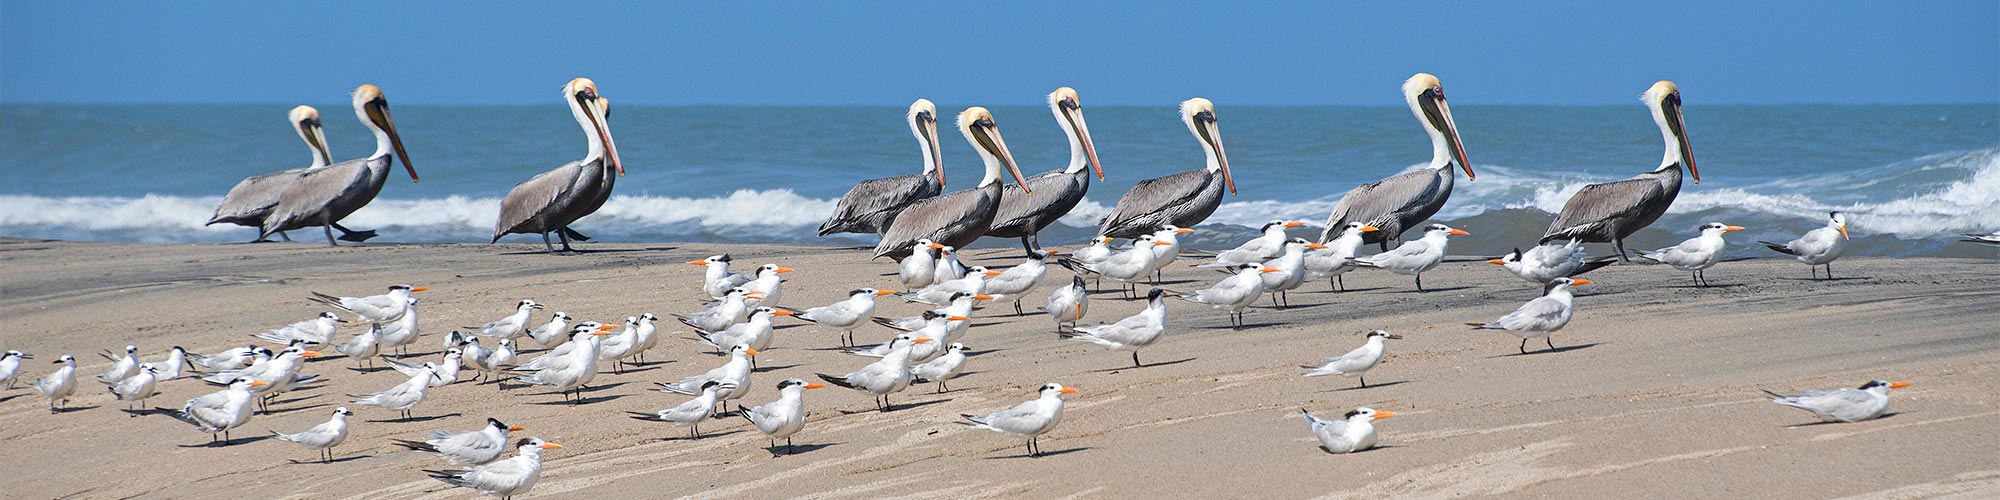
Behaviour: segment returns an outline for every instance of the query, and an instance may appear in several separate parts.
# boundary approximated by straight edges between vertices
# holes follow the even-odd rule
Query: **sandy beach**
[[[469,498],[475,493],[427,478],[420,470],[444,468],[442,460],[390,444],[435,429],[470,430],[494,416],[565,447],[551,452],[534,498],[1213,498],[1251,493],[1273,498],[1622,497],[1889,498],[2000,497],[2000,267],[1991,260],[1944,258],[1850,258],[1836,262],[1837,280],[1811,281],[1803,264],[1777,258],[1725,263],[1707,272],[1713,288],[1691,288],[1687,275],[1659,265],[1621,265],[1595,271],[1578,291],[1576,319],[1553,339],[1558,350],[1517,355],[1518,338],[1463,326],[1494,319],[1540,291],[1476,256],[1462,256],[1425,275],[1430,292],[1416,293],[1408,277],[1366,270],[1348,274],[1346,293],[1311,282],[1281,311],[1262,301],[1241,330],[1229,330],[1223,313],[1176,300],[1169,305],[1169,336],[1141,354],[1148,366],[1132,369],[1128,354],[1056,338],[1045,315],[1013,316],[1005,303],[978,310],[965,343],[978,353],[948,394],[924,384],[894,396],[895,411],[876,412],[865,393],[832,388],[807,392],[810,416],[795,455],[772,457],[762,436],[737,416],[709,421],[696,441],[681,427],[626,418],[683,402],[652,387],[721,364],[669,318],[649,364],[600,376],[577,407],[544,388],[465,382],[434,389],[409,423],[388,410],[353,405],[350,395],[382,390],[404,379],[391,369],[363,372],[333,351],[305,368],[329,383],[287,396],[233,434],[233,445],[210,448],[208,435],[165,415],[131,415],[93,380],[110,364],[95,353],[133,343],[152,362],[176,344],[204,354],[251,342],[250,335],[327,310],[306,300],[310,292],[367,296],[395,283],[419,284],[424,335],[407,361],[433,360],[447,330],[503,317],[521,297],[534,299],[575,317],[612,322],[648,311],[660,315],[698,311],[700,268],[683,263],[724,250],[713,244],[601,244],[577,256],[544,256],[537,245],[156,245],[3,240],[0,244],[0,346],[34,353],[19,387],[0,393],[0,487],[11,498]],[[893,266],[851,249],[729,245],[741,269],[769,261],[792,267],[782,305],[801,308],[829,304],[857,286],[894,287]],[[780,379],[852,371],[870,360],[834,351],[836,332],[780,317],[777,341],[760,357],[748,403],[770,402]],[[1012,407],[1051,380],[1076,387],[1061,426],[1041,441],[1047,457],[1027,458],[1019,440],[955,424],[959,415]],[[1861,423],[1813,425],[1811,414],[1770,404],[1759,392],[1851,387],[1876,378],[1914,383],[1892,393],[1891,416]],[[1359,405],[1394,411],[1398,417],[1379,421],[1380,448],[1348,456],[1321,452],[1297,412],[1337,415]],[[1362,390],[1353,378],[1304,378],[1298,365],[1346,352],[1377,327],[1402,335]],[[313,462],[313,450],[263,437],[271,430],[295,432],[322,422],[336,405],[354,409],[353,434],[332,465]],[[63,353],[77,356],[82,392],[58,415],[27,385]],[[1144,306],[1113,293],[1093,295],[1088,322],[1114,321]],[[150,406],[170,408],[216,389],[195,379],[167,382]],[[1167,273],[1168,288],[1192,291],[1221,275],[1176,264]],[[970,251],[972,264],[1013,265],[1019,250]],[[878,316],[910,316],[923,308],[887,297]],[[872,326],[856,333],[862,343],[885,341],[890,331]],[[1039,307],[1047,289],[1030,293],[1026,306]]]

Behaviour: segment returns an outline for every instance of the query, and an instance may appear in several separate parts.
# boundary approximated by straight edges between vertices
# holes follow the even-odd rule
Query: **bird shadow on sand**
[[[1852,422],[1828,421],[1815,421],[1817,422],[1804,423],[1784,426],[1788,429],[1807,428],[1832,424],[1848,424]],[[1880,420],[1890,418],[1900,414],[1899,412],[1887,412],[1871,420]]]
[[[1045,451],[1036,456],[1032,456],[1025,453],[1011,455],[989,456],[983,458],[989,460],[1012,459],[1035,459],[1068,454],[1093,449],[1089,447],[1077,447],[1067,449],[1052,451]]]
[[[81,407],[65,407],[52,410],[52,413],[56,413],[58,414],[75,412],[99,408],[101,406],[83,406]]]
[[[177,447],[184,448],[213,448],[231,446],[261,441],[273,438],[274,436],[267,434],[242,438],[189,445],[177,445]]]
[[[1666,285],[1661,288],[1678,289],[1718,289],[1742,287],[1747,285],[1740,283],[1726,283],[1720,284],[1701,285],[1697,284],[1677,285]]]
[[[578,399],[531,402],[526,404],[548,406],[565,406],[584,405],[611,401],[627,396],[623,394],[616,394]]]
[[[945,403],[953,400],[953,397],[934,400],[908,403],[892,404],[885,410],[871,408],[860,410],[838,410],[841,415],[850,415],[876,412],[906,410],[918,408],[932,405]]]
[[[1315,294],[1331,294],[1336,295],[1348,293],[1365,292],[1387,289],[1389,287],[1368,287],[1366,288],[1349,288],[1342,290],[1329,289],[1325,290],[1307,291],[1303,291],[1300,293]]]
[[[1175,365],[1193,361],[1199,358],[1195,357],[1191,357],[1178,360],[1147,363],[1142,364],[1138,366],[1123,366],[1089,371],[1092,373],[1110,373],[1115,374],[1121,371]],[[960,374],[961,378],[967,374]]]
[[[330,406],[329,402],[319,404],[280,409],[264,411],[264,412],[259,413],[263,415],[277,415],[312,409]]]
[[[1373,389],[1410,383],[1408,380],[1399,380],[1396,381],[1371,384],[1365,387],[1357,385],[1353,386],[1331,389],[1323,392],[1341,392]]]
[[[592,254],[609,254],[675,250],[676,247],[625,248],[593,249],[580,249],[574,247],[569,251],[565,252],[561,251],[552,254],[545,249],[539,250],[508,252],[501,252],[497,255],[551,255],[562,256]]]
[[[373,457],[373,455],[367,455],[355,455],[335,458],[329,461],[313,460],[300,460],[294,459],[288,460],[291,464],[298,465],[310,465],[333,464],[364,459]]]
[[[812,452],[839,444],[840,443],[821,443],[817,444],[795,445],[788,446],[782,445],[775,448],[766,448],[773,452],[775,458]]]
[[[1874,277],[1860,276],[1853,277],[1819,278],[1812,278],[1808,277],[1804,278],[1790,277],[1771,278],[1776,280],[1806,282],[1837,281],[1851,281],[1849,280],[1863,281],[1874,280]]]
[[[1264,323],[1246,323],[1240,326],[1231,326],[1226,324],[1213,326],[1201,327],[1198,328],[1209,330],[1242,330],[1281,325],[1277,322],[1268,322]]]
[[[621,370],[614,370],[602,372],[601,373],[613,375],[620,375],[657,370],[661,368],[658,366],[634,367],[634,363],[625,363],[626,367]]]
[[[1456,287],[1434,287],[1421,290],[1413,289],[1404,290],[1396,293],[1413,293],[1417,294],[1454,291],[1475,288],[1471,286],[1458,286]]]
[[[23,393],[19,394],[16,394],[4,397],[0,397],[0,403],[13,400],[27,395],[27,393]]]
[[[697,441],[702,439],[720,437],[745,432],[744,429],[735,429],[730,431],[703,433],[694,437],[682,435],[677,436],[656,438],[657,441]]]
[[[791,365],[764,366],[753,368],[752,372],[767,372],[788,369],[797,367],[802,365],[795,364]]]
[[[287,400],[275,400],[268,403],[268,405],[280,405],[300,402],[320,397],[323,394],[315,394],[313,395],[300,397]]]
[[[1290,304],[1283,306],[1272,306],[1268,305],[1252,306],[1252,308],[1257,309],[1275,311],[1282,311],[1314,308],[1323,306],[1334,305],[1331,303],[1310,303],[1306,304]]]
[[[1002,349],[987,349],[985,350],[968,350],[963,353],[967,356],[977,356],[1002,351]]]
[[[366,368],[358,367],[346,367],[346,369],[352,371],[360,373],[373,373],[392,369],[387,366],[375,366]]]
[[[464,416],[459,413],[444,414],[429,416],[413,416],[405,418],[376,420],[368,420],[365,422],[376,423],[412,423],[433,421],[448,418]]]
[[[1525,353],[1518,352],[1486,357],[1489,359],[1515,357],[1540,355],[1541,354],[1555,354],[1590,348],[1598,345],[1602,343],[1590,343],[1586,344],[1568,345],[1557,347],[1553,349],[1547,349],[1531,350]]]
[[[595,392],[618,387],[624,385],[631,383],[631,381],[624,381],[626,382],[621,382],[584,387],[579,391],[583,392]]]

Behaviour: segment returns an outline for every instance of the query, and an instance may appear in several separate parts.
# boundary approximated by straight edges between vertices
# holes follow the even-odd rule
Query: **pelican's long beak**
[[[1207,111],[1197,114],[1194,120],[1199,139],[1209,146],[1213,152],[1228,189],[1232,197],[1237,192],[1224,148],[1219,136],[1219,129],[1212,111]]]
[[[607,159],[622,177],[625,172],[611,134],[608,129],[606,104],[592,92],[588,97],[578,96],[579,101],[604,147]]]
[[[1090,165],[1097,177],[1103,182],[1105,177],[1097,156],[1090,133],[1080,108],[1065,105],[1060,107],[1064,117],[1076,135]],[[1074,101],[1063,101],[1067,103]]]
[[[926,151],[929,156],[941,189],[946,185],[945,176],[942,164],[941,149],[937,132],[937,121],[935,116],[928,112],[921,112],[918,116],[922,133],[926,142]]]
[[[396,129],[385,98],[378,96],[365,104],[365,111],[371,120],[386,133],[397,156],[405,166],[408,173],[412,179],[413,183],[418,182],[418,174],[414,168]]]
[[[331,164],[330,150],[326,143],[321,120],[316,115],[302,120],[297,123],[300,133],[305,139],[316,155],[316,164]]]
[[[1030,187],[1025,183],[1025,179],[995,125],[983,125],[976,124],[972,126],[975,136],[978,140],[977,146],[983,148],[990,154],[997,158],[1008,171],[1025,194],[1032,194]]]
[[[1693,159],[1688,136],[1685,130],[1680,94],[1676,91],[1663,98],[1661,105],[1662,112],[1665,114],[1668,127],[1678,142],[1681,157],[1679,161],[1688,167],[1691,176],[1697,185],[1700,181],[1699,172]]]
[[[1420,103],[1431,127],[1440,133],[1444,138],[1452,158],[1466,173],[1469,181],[1475,178],[1474,170],[1466,158],[1459,135],[1442,89],[1435,87],[1425,92]]]

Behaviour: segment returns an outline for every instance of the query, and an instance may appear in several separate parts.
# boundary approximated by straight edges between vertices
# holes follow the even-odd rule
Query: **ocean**
[[[1822,224],[1829,209],[1849,212],[1854,254],[1995,257],[1993,249],[1955,243],[1957,233],[2000,230],[2000,105],[1847,105],[1709,106],[1690,99],[1685,118],[1702,183],[1688,183],[1668,215],[1630,241],[1633,250],[1674,244],[1710,220],[1749,227],[1730,236],[1732,255],[1773,257],[1752,240],[1784,241]],[[857,180],[917,172],[922,164],[900,107],[654,107],[618,105],[610,123],[628,173],[605,208],[573,226],[605,242],[673,241],[872,245],[873,235],[814,236],[837,199]],[[220,197],[243,177],[306,165],[310,154],[286,122],[287,105],[50,105],[0,104],[0,236],[116,242],[215,243],[248,241],[255,230],[230,225],[202,226]],[[1626,106],[1454,106],[1453,113],[1478,179],[1462,178],[1438,219],[1474,233],[1453,240],[1453,254],[1494,255],[1531,244],[1569,195],[1584,185],[1628,177],[1657,167],[1663,145],[1646,109],[1636,101]],[[1415,118],[1403,107],[1233,107],[1218,102],[1219,127],[1239,189],[1187,242],[1194,248],[1227,248],[1272,218],[1309,221],[1297,234],[1311,238],[1344,191],[1429,162],[1430,146]],[[548,106],[452,107],[394,104],[392,112],[423,182],[412,184],[398,166],[377,200],[344,221],[344,226],[379,230],[378,242],[487,242],[502,198],[512,185],[583,155],[585,141],[565,107]],[[1137,181],[1203,166],[1201,151],[1170,103],[1147,107],[1084,108],[1108,180],[1092,185],[1087,201],[1042,236],[1044,245],[1060,247],[1082,243],[1121,194]],[[1045,107],[993,107],[999,128],[1026,175],[1067,165],[1067,143]],[[980,162],[949,121],[966,103],[943,103],[941,131],[948,190],[971,188],[982,176]],[[373,152],[373,141],[343,102],[317,103],[336,162]],[[300,241],[322,242],[316,229],[293,233]],[[540,243],[533,235],[512,235],[502,242]],[[987,239],[981,246],[1014,246],[1017,241]]]

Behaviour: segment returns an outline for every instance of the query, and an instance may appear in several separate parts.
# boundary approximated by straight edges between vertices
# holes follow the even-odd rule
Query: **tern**
[[[1056,331],[1059,335],[1064,332],[1064,324],[1068,323],[1072,330],[1084,316],[1088,308],[1088,291],[1081,275],[1073,275],[1069,285],[1055,289],[1050,295],[1045,306],[1040,309],[1049,315],[1056,325]]]
[[[1084,269],[1125,284],[1125,290],[1129,294],[1133,285],[1151,274],[1153,262],[1156,256],[1154,247],[1171,246],[1172,242],[1160,241],[1152,234],[1143,234],[1136,239],[1132,248],[1116,252],[1111,256],[1094,263],[1077,263]]]
[[[472,334],[507,339],[514,338],[524,333],[529,321],[536,310],[543,309],[544,306],[531,299],[522,299],[517,304],[515,311],[508,316],[477,327],[463,327]]]
[[[135,374],[116,382],[106,382],[109,390],[117,399],[128,402],[128,409],[131,409],[133,404],[138,404],[143,409],[144,400],[158,394],[156,389],[157,371],[154,365],[150,363],[144,363]]]
[[[894,290],[881,290],[869,288],[860,288],[849,291],[848,299],[828,305],[790,314],[793,317],[823,326],[840,329],[842,346],[853,346],[852,331],[866,319],[872,317],[877,305],[876,297],[896,294]]]
[[[470,366],[481,373],[474,378],[480,378],[490,375],[494,376],[493,382],[498,382],[498,376],[501,372],[514,366],[517,355],[512,339],[501,339],[495,348],[487,349],[473,341],[468,348],[476,349],[476,353],[469,350],[463,360]]]
[[[1151,234],[1156,242],[1166,243],[1166,245],[1152,245],[1153,256],[1149,267],[1154,277],[1153,282],[1157,285],[1161,280],[1164,268],[1179,258],[1182,246],[1178,242],[1179,235],[1194,233],[1195,229],[1181,228],[1170,224]]]
[[[1425,234],[1422,238],[1404,243],[1393,250],[1365,257],[1356,258],[1352,261],[1363,266],[1385,269],[1394,273],[1415,276],[1418,291],[1424,291],[1421,281],[1421,274],[1438,266],[1443,260],[1446,254],[1449,235],[1469,235],[1469,232],[1434,223],[1428,226]]]
[[[1880,380],[1872,380],[1854,389],[1826,390],[1809,390],[1793,395],[1784,395],[1766,391],[1775,403],[1812,412],[1823,422],[1856,422],[1877,418],[1883,415],[1889,403],[1888,390],[1909,387],[1909,382],[1891,382]]]
[[[1140,312],[1115,323],[1076,327],[1072,332],[1060,334],[1065,338],[1093,343],[1115,350],[1131,350],[1134,367],[1143,367],[1138,355],[1139,350],[1152,344],[1165,333],[1165,290],[1154,286],[1148,293],[1148,305]]]
[[[927,286],[935,282],[935,267],[940,255],[939,251],[945,247],[925,238],[919,238],[913,246],[913,253],[898,263],[898,277],[905,290],[913,290]]]
[[[530,437],[517,442],[518,454],[511,458],[462,470],[424,470],[433,478],[454,486],[470,488],[491,496],[499,496],[509,499],[513,496],[526,494],[539,478],[542,466],[542,450],[562,448],[559,444],[546,442],[539,438]]]
[[[1417,73],[1403,83],[1402,89],[1407,105],[1429,135],[1433,148],[1433,156],[1426,167],[1413,170],[1372,183],[1358,186],[1346,192],[1330,213],[1326,225],[1329,232],[1355,222],[1378,227],[1380,231],[1363,234],[1364,241],[1378,243],[1382,251],[1388,251],[1390,242],[1397,240],[1403,232],[1430,218],[1444,206],[1454,188],[1455,174],[1451,171],[1454,164],[1463,169],[1469,181],[1473,181],[1475,174],[1466,156],[1440,81],[1429,73]]]
[[[837,386],[867,392],[879,399],[876,403],[880,411],[888,411],[893,407],[888,401],[889,395],[907,388],[912,378],[907,368],[911,346],[933,341],[929,338],[920,338],[913,334],[904,333],[891,340],[892,351],[881,359],[853,372],[838,376],[821,373],[816,374],[820,379]]]
[[[1266,268],[1278,270],[1277,272],[1261,274],[1267,292],[1271,294],[1274,304],[1281,308],[1289,307],[1288,291],[1301,287],[1308,277],[1309,271],[1304,268],[1305,251],[1325,249],[1325,245],[1308,241],[1302,238],[1294,238],[1283,245],[1283,251],[1274,259],[1264,262]]]
[[[643,343],[639,336],[640,330],[640,322],[638,317],[628,317],[622,330],[604,339],[597,357],[598,361],[613,361],[618,373],[624,373],[623,362],[625,358],[636,356],[640,347]]]
[[[331,312],[323,312],[313,319],[298,322],[290,325],[254,335],[258,339],[280,344],[289,345],[295,341],[302,341],[315,346],[322,345],[330,342],[337,331],[337,324],[348,323]]]
[[[1279,272],[1256,263],[1240,264],[1235,273],[1210,287],[1193,293],[1166,291],[1184,300],[1208,305],[1213,308],[1228,310],[1232,327],[1239,329],[1243,327],[1242,312],[1258,299],[1265,290],[1261,274]]]
[[[455,349],[447,351],[444,362],[426,362],[421,365],[413,365],[397,362],[392,360],[388,362],[393,369],[406,376],[415,377],[427,374],[432,375],[428,383],[428,387],[439,387],[451,384],[457,380],[456,375],[462,361],[462,351]]]
[[[1691,152],[1683,118],[1681,95],[1673,81],[1660,80],[1641,96],[1664,139],[1665,149],[1660,166],[1653,171],[1620,181],[1588,185],[1572,194],[1537,244],[1574,239],[1586,242],[1611,242],[1616,245],[1621,260],[1629,261],[1624,246],[1626,238],[1653,223],[1670,208],[1681,189],[1682,167],[1686,167],[1688,174],[1697,185],[1701,181]]]
[[[286,189],[305,172],[318,170],[331,166],[331,157],[325,138],[319,113],[314,107],[300,105],[289,111],[288,117],[294,129],[309,147],[313,159],[308,166],[253,176],[243,180],[230,189],[205,225],[225,223],[260,229],[260,236],[251,242],[269,241],[261,232],[261,228]],[[360,242],[375,236],[375,231],[352,231],[335,223],[332,228],[341,232],[340,240]],[[287,242],[291,239],[283,232],[278,232]]]
[[[345,343],[334,348],[338,351],[355,360],[357,369],[363,366],[364,361],[372,367],[373,359],[381,354],[380,349],[380,337],[382,328],[381,324],[372,324],[364,332],[355,336]]]
[[[901,349],[905,349],[910,363],[925,363],[936,358],[944,352],[944,343],[951,340],[950,324],[954,322],[970,321],[968,317],[941,314],[935,311],[926,311],[921,315],[925,320],[925,325],[907,333],[919,339],[929,339],[937,342],[928,342],[916,343],[905,348],[895,339],[875,346],[850,348],[845,351],[859,356],[885,358]]]
[[[902,298],[914,302],[919,302],[936,306],[944,306],[949,304],[953,296],[958,293],[983,294],[989,278],[1001,276],[1003,272],[990,270],[983,266],[976,266],[969,269],[963,278],[937,283],[914,292],[898,294]]]
[[[1544,338],[1552,352],[1556,349],[1552,342],[1551,334],[1563,328],[1571,319],[1574,313],[1572,287],[1590,284],[1590,280],[1582,278],[1557,278],[1546,285],[1544,295],[1529,301],[1515,310],[1490,323],[1466,323],[1476,329],[1497,329],[1511,331],[1523,338],[1519,349],[1524,355],[1527,340],[1536,337]]]
[[[407,355],[407,346],[413,344],[421,334],[418,323],[419,315],[417,305],[419,298],[411,297],[404,314],[394,322],[382,326],[379,336],[379,349],[385,353],[392,348],[396,349],[399,354]]]
[[[379,87],[365,83],[352,92],[352,101],[357,117],[376,137],[377,149],[369,157],[347,161],[317,169],[300,172],[285,188],[263,222],[259,239],[267,239],[272,233],[322,225],[329,245],[338,246],[332,234],[333,227],[345,217],[371,202],[382,189],[393,161],[400,158],[413,182],[417,182],[418,176],[405,150],[390,113],[389,106]]]
[[[801,430],[805,423],[806,412],[803,406],[803,394],[805,390],[824,388],[823,384],[811,383],[795,378],[783,380],[776,385],[781,394],[778,400],[738,412],[770,440],[770,450],[774,456],[778,456],[776,440],[783,439],[787,442],[785,449],[788,454],[792,448],[791,436]]]
[[[728,348],[739,344],[747,346],[754,351],[768,348],[773,338],[772,316],[796,316],[792,312],[764,306],[758,306],[745,322],[733,325],[723,331],[712,333],[697,331],[698,340],[703,344],[714,348],[717,354],[724,354]],[[752,357],[752,368],[756,365]]]
[[[660,410],[652,414],[629,412],[634,419],[670,422],[689,426],[689,439],[696,439],[700,438],[699,423],[711,417],[718,408],[717,400],[719,391],[733,391],[737,388],[732,383],[716,380],[709,380],[700,384],[695,398],[674,407]]]
[[[932,267],[932,273],[931,284],[938,284],[965,277],[968,269],[958,258],[957,248],[952,246],[940,246]]]
[[[333,411],[330,419],[305,431],[293,434],[286,434],[272,431],[273,437],[282,441],[292,442],[316,450],[322,463],[330,463],[333,457],[332,449],[342,443],[348,437],[348,423],[347,418],[351,413],[346,407],[338,407]]]
[[[1055,250],[1029,249],[1028,257],[1022,263],[1003,271],[986,281],[980,293],[1014,297],[1013,305],[1017,315],[1024,314],[1021,305],[1021,296],[1036,287],[1046,274],[1048,259],[1060,252]]]
[[[1723,235],[1728,232],[1743,230],[1745,227],[1728,225],[1718,222],[1710,222],[1700,227],[1700,236],[1685,240],[1678,245],[1644,253],[1640,257],[1669,265],[1678,270],[1690,272],[1692,281],[1704,287],[1709,286],[1705,279],[1705,270],[1719,263],[1722,259],[1726,244]]]
[[[542,352],[542,354],[524,364],[518,366],[519,369],[529,371],[539,370],[572,352],[583,344],[565,342],[557,346]],[[580,337],[589,337],[598,330],[616,329],[615,325],[604,325],[594,321],[576,322],[564,336],[579,337],[578,333],[581,333]]]
[[[888,256],[899,260],[912,253],[917,239],[928,239],[945,246],[964,247],[989,231],[998,211],[1003,194],[1002,169],[1011,174],[1024,195],[1033,195],[1033,188],[1026,184],[999,131],[992,115],[986,108],[974,106],[958,115],[957,128],[983,160],[985,167],[985,177],[973,188],[924,199],[907,206],[890,221],[874,251],[873,257]]]
[[[252,414],[252,388],[269,385],[268,383],[246,377],[238,377],[232,381],[226,389],[188,400],[175,417],[195,426],[201,431],[211,433],[211,444],[215,443],[217,434],[221,434],[221,443],[227,444],[229,430],[247,423]]]
[[[746,320],[750,309],[746,302],[750,296],[762,296],[739,287],[729,291],[714,305],[705,310],[689,315],[674,315],[681,323],[701,331],[710,332],[722,331],[730,326]]]
[[[960,292],[953,295],[948,306],[927,311],[943,318],[937,320],[944,324],[943,328],[934,330],[931,333],[940,335],[930,337],[942,341],[962,335],[970,328],[969,316],[977,300],[993,300],[996,296],[984,295],[974,295]],[[910,332],[922,330],[930,326],[933,319],[923,314],[895,319],[873,318],[874,323],[896,330]],[[920,345],[913,352],[923,351],[925,347]],[[952,321],[951,317],[968,318]],[[874,353],[878,357],[887,351]]]
[[[1340,375],[1344,377],[1358,377],[1361,388],[1367,388],[1365,373],[1380,363],[1385,355],[1385,340],[1404,338],[1381,330],[1367,332],[1364,345],[1339,356],[1325,358],[1319,365],[1302,365],[1310,371],[1303,376],[1310,377],[1330,375]]]
[[[1069,87],[1060,87],[1047,96],[1048,105],[1058,124],[1064,132],[1070,147],[1070,161],[1067,167],[1038,174],[1027,178],[1022,185],[1006,187],[1001,199],[999,210],[986,236],[1020,238],[1024,250],[1032,252],[1041,248],[1037,233],[1064,216],[1083,200],[1089,188],[1091,170],[1102,181],[1104,176],[1082,112],[1076,91]],[[1034,194],[1026,194],[1021,187],[1029,188]]]
[[[572,252],[569,225],[599,209],[612,193],[616,180],[624,171],[615,143],[609,130],[606,103],[601,97],[594,82],[587,78],[575,78],[562,87],[562,97],[586,137],[587,149],[584,157],[542,173],[513,187],[502,201],[490,244],[509,234],[539,234],[550,254]],[[549,239],[550,232],[556,233],[563,244],[560,253]]]
[[[1049,383],[1041,387],[1038,399],[1028,401],[1011,408],[981,416],[966,414],[961,415],[966,421],[964,425],[976,429],[991,430],[1027,440],[1026,446],[1030,457],[1040,457],[1038,437],[1054,429],[1061,422],[1064,403],[1061,395],[1079,392],[1075,389],[1056,383]]]
[[[909,126],[920,146],[923,161],[921,173],[893,177],[865,180],[855,185],[838,201],[833,214],[820,226],[818,236],[838,233],[879,234],[887,230],[892,219],[905,208],[919,201],[938,196],[946,184],[942,166],[942,155],[937,134],[937,112],[933,103],[925,98],[912,103],[906,115]]]
[[[725,253],[685,263],[704,267],[703,291],[709,297],[720,298],[727,294],[729,290],[742,286],[754,277],[745,274],[732,272],[728,269],[733,259]]]
[[[208,371],[214,372],[229,371],[240,369],[255,359],[257,351],[263,348],[253,345],[230,349],[219,353],[193,357],[189,361]]]
[[[263,383],[255,386],[252,391],[265,396],[262,402],[267,403],[279,395],[317,377],[317,375],[301,375],[300,371],[306,358],[319,357],[319,352],[304,349],[301,345],[296,344],[287,348],[268,360],[251,365],[240,370],[219,372],[208,375],[202,380],[214,384],[226,384],[240,378],[249,378]]]
[[[1517,248],[1505,256],[1486,261],[1490,264],[1499,265],[1527,281],[1545,285],[1560,277],[1574,277],[1614,263],[1618,260],[1611,257],[1590,259],[1578,240],[1572,240],[1562,245],[1551,243],[1538,245],[1524,252]]]
[[[1203,150],[1206,164],[1204,168],[1141,181],[1121,196],[1111,212],[1099,221],[1100,225],[1097,235],[1121,238],[1134,238],[1156,231],[1162,226],[1195,227],[1211,215],[1220,204],[1225,187],[1232,196],[1236,192],[1212,101],[1197,97],[1180,103],[1180,116]]]
[[[315,292],[310,300],[334,307],[359,316],[363,322],[374,323],[387,323],[400,319],[408,309],[411,293],[426,291],[427,288],[400,284],[390,286],[386,294],[356,298],[348,297],[337,297]]]
[[[1114,252],[1110,245],[1114,238],[1107,236],[1098,236],[1092,238],[1086,246],[1077,250],[1069,256],[1068,260],[1085,266],[1094,265],[1112,256]]]
[[[727,410],[727,402],[744,397],[751,389],[751,375],[753,371],[751,357],[759,352],[745,344],[735,344],[729,350],[730,359],[722,365],[701,374],[690,376],[672,384],[655,382],[662,391],[688,395],[701,395],[705,385],[711,382],[719,382],[724,386],[716,390],[720,406],[716,407],[718,414]]]
[[[778,274],[793,272],[792,268],[780,266],[776,264],[766,264],[759,267],[753,279],[740,287],[747,292],[745,299],[745,306],[754,307],[761,305],[778,305],[781,292],[782,279]]]
[[[1758,242],[1773,250],[1793,256],[1800,262],[1808,264],[1812,270],[1814,279],[1818,279],[1818,266],[1826,266],[1827,278],[1832,280],[1831,262],[1844,254],[1850,239],[1845,215],[1838,211],[1829,212],[1829,219],[1826,226],[1809,231],[1799,238],[1783,244],[1762,241]]]
[[[21,373],[22,360],[32,359],[32,355],[16,350],[8,350],[4,355],[0,355],[0,382],[4,382],[8,390],[15,388],[15,383]]]
[[[386,409],[400,411],[403,419],[407,421],[413,418],[413,409],[424,400],[432,383],[441,379],[436,373],[434,364],[427,362],[424,367],[416,371],[404,382],[385,390],[365,395],[350,395],[359,398],[352,404],[376,406]]]
[[[474,431],[454,432],[435,430],[428,432],[429,439],[422,442],[398,439],[391,439],[396,444],[414,450],[434,453],[451,464],[487,464],[497,459],[504,453],[510,432],[524,430],[519,426],[511,426],[489,417],[486,426]]]
[[[601,325],[591,322],[584,322],[571,330],[571,344],[581,344],[565,352],[550,351],[515,370],[534,372],[519,380],[534,385],[548,385],[553,387],[574,405],[582,402],[582,391],[598,372],[597,356],[601,346],[602,337],[608,336],[615,325]],[[575,391],[576,399],[572,401],[569,397],[569,391]]]
[[[180,346],[173,346],[163,363],[155,364],[157,379],[161,382],[181,378],[183,366],[192,367],[192,363],[187,356],[186,350]],[[0,380],[5,380],[6,376],[0,376]]]
[[[1318,439],[1322,450],[1335,454],[1342,454],[1363,451],[1374,447],[1377,441],[1377,433],[1371,421],[1393,417],[1396,413],[1389,411],[1379,411],[1363,407],[1346,413],[1343,419],[1337,420],[1322,419],[1303,409],[1301,411],[1310,429]]]
[[[1305,253],[1304,266],[1312,278],[1328,278],[1332,287],[1344,292],[1344,274],[1357,267],[1353,259],[1360,258],[1359,249],[1364,243],[1366,233],[1380,231],[1377,227],[1358,222],[1350,222],[1342,229],[1338,236],[1328,241],[1320,242],[1324,247]]]
[[[100,353],[101,357],[115,362],[104,374],[99,376],[100,381],[110,384],[114,384],[137,373],[139,369],[140,361],[137,354],[137,346],[129,345],[124,348],[124,355],[115,357],[105,353]]]
[[[548,322],[528,332],[527,336],[531,338],[539,345],[545,348],[552,348],[562,344],[568,340],[569,322],[572,318],[564,312],[559,311],[554,313]]]
[[[1263,225],[1258,236],[1247,241],[1232,249],[1217,254],[1216,261],[1195,266],[1199,268],[1233,268],[1241,264],[1255,262],[1260,263],[1276,257],[1284,250],[1284,245],[1288,240],[1287,229],[1303,226],[1304,222],[1294,221],[1273,220]]]
[[[937,383],[937,393],[949,392],[947,381],[957,377],[963,372],[967,346],[961,343],[953,342],[948,347],[944,355],[909,369],[914,382]]]
[[[636,337],[637,345],[631,354],[635,355],[640,363],[645,361],[645,353],[650,350],[658,344],[660,337],[657,333],[657,316],[651,313],[643,313],[637,317],[636,328]]]

